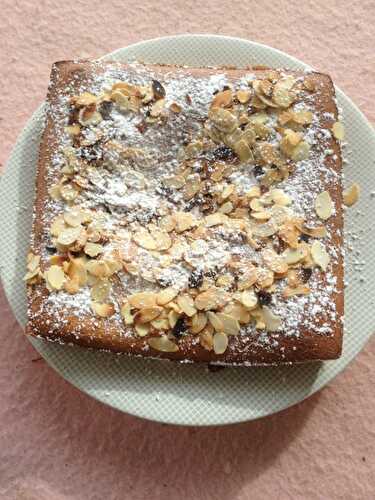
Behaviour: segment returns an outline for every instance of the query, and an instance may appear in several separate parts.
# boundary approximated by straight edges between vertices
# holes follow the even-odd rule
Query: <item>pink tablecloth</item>
[[[321,392],[295,407],[261,421],[219,428],[179,428],[142,421],[107,408],[79,392],[64,381],[40,358],[22,334],[2,294],[0,298],[0,395],[0,498],[5,500],[105,499],[162,500],[311,499],[372,499],[375,493],[375,393],[373,389],[375,376],[375,342],[371,341],[346,371]],[[0,19],[1,46],[0,50],[1,72],[0,161],[3,165],[17,136],[30,114],[44,97],[51,62],[61,59],[97,56],[138,40],[179,32],[210,32],[244,37],[277,47],[332,75],[337,84],[354,100],[371,121],[375,121],[375,63],[373,45],[375,37],[375,9],[373,0],[359,2],[325,0],[301,1],[176,0],[127,2],[120,0],[13,1],[2,0]]]

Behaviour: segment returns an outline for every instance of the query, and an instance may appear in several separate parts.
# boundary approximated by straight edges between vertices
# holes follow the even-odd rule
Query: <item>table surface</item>
[[[375,373],[375,342],[373,338],[352,364],[326,388],[299,405],[262,420],[227,427],[185,428],[156,424],[119,413],[91,399],[68,384],[42,360],[22,333],[4,297],[0,291],[0,395],[0,498],[5,500],[128,499],[199,500],[292,499],[373,499],[375,487],[375,393],[373,389]],[[1,43],[0,54],[1,90],[0,97],[0,164],[4,165],[17,136],[31,113],[44,98],[52,61],[83,57],[95,57],[143,39],[179,33],[211,33],[238,36],[274,46],[331,75],[335,81],[354,101],[371,121],[375,123],[375,61],[373,47],[375,36],[375,10],[373,0],[352,1],[346,0],[280,1],[196,0],[140,0],[132,5],[121,0],[14,1],[2,0],[0,22]]]

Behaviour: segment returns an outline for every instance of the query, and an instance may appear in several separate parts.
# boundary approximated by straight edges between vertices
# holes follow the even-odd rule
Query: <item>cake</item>
[[[39,155],[31,246],[27,259],[28,322],[25,333],[47,340],[145,357],[162,358],[186,362],[204,362],[229,365],[261,365],[302,362],[338,358],[342,350],[343,284],[343,227],[340,141],[343,137],[331,77],[317,72],[249,67],[244,69],[202,68],[96,61],[66,61],[53,64],[47,99],[46,122]]]

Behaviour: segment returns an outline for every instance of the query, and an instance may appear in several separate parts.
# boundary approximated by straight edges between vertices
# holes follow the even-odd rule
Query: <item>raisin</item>
[[[113,106],[113,102],[111,101],[103,101],[100,106],[99,109],[99,111],[104,121],[105,120],[110,120],[111,118],[111,113]]]
[[[272,296],[270,293],[263,290],[259,290],[257,294],[259,303],[261,306],[270,304],[272,300]]]
[[[177,338],[179,337],[186,331],[187,327],[185,321],[185,320],[183,317],[179,317],[175,325],[172,330],[172,334]]]
[[[190,288],[196,288],[200,287],[203,281],[204,276],[203,271],[199,270],[194,270],[190,275],[188,283]]]
[[[264,174],[263,167],[259,165],[255,165],[257,166],[254,166],[253,171],[255,177],[258,177],[263,175]]]
[[[304,241],[304,242],[308,243],[310,238],[309,237],[307,234],[301,234],[300,237],[300,241]]]
[[[306,283],[310,278],[312,274],[312,269],[310,268],[303,268],[301,271],[301,277],[303,282]]]
[[[135,126],[141,134],[144,134],[147,128],[147,124],[146,121],[143,120],[135,125]]]
[[[226,146],[220,146],[213,151],[213,155],[215,160],[233,160],[235,157],[234,151],[230,148]]]
[[[156,80],[152,80],[152,89],[154,97],[157,100],[164,98],[166,94],[165,88],[163,86],[160,82]]]

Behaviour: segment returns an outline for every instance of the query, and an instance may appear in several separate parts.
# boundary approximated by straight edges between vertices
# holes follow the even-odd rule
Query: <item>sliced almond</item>
[[[163,335],[159,337],[153,337],[147,340],[150,347],[158,351],[163,352],[177,352],[179,349],[177,345],[169,339],[166,335]]]
[[[219,210],[218,210],[219,212],[224,214],[228,214],[233,211],[233,204],[229,201],[220,206]]]
[[[178,319],[179,319],[180,315],[176,310],[173,309],[169,311],[168,316],[168,320],[170,327],[171,328],[173,329],[176,324]]]
[[[260,288],[267,288],[273,284],[274,280],[274,273],[270,270],[265,268],[259,267],[257,269],[257,284],[258,284]]]
[[[80,286],[77,278],[73,279],[67,279],[64,283],[64,290],[68,293],[73,295],[76,294],[79,290]]]
[[[178,104],[174,102],[168,107],[175,113],[180,113],[182,111],[182,107]]]
[[[158,251],[162,251],[167,250],[171,247],[172,243],[172,242],[171,238],[167,232],[160,230],[153,230],[151,234],[152,234],[152,237],[156,243]]]
[[[242,104],[246,104],[250,99],[251,97],[251,93],[249,90],[243,89],[241,89],[236,92],[236,97],[238,101]]]
[[[336,139],[341,141],[342,140],[345,138],[345,129],[342,123],[338,121],[334,123],[332,127],[332,132],[334,136]]]
[[[211,227],[222,224],[226,221],[225,215],[221,213],[217,212],[206,216],[205,221],[206,228],[207,227]]]
[[[120,312],[123,319],[126,325],[132,325],[134,322],[134,317],[131,313],[131,307],[129,303],[127,302],[125,302],[121,307]]]
[[[58,237],[67,227],[64,220],[64,216],[60,215],[55,218],[52,223],[50,228],[50,232],[52,236]]]
[[[213,329],[212,325],[208,325],[207,327],[202,330],[199,334],[199,338],[200,344],[203,348],[209,351],[213,351]]]
[[[214,334],[213,339],[213,348],[214,352],[218,355],[223,354],[226,350],[228,346],[228,336],[224,333],[220,332],[218,332]]]
[[[216,313],[217,318],[220,320],[223,326],[223,330],[220,331],[222,331],[228,335],[238,335],[240,331],[240,326],[239,321],[235,318],[227,314],[221,312],[217,312],[219,313]]]
[[[191,213],[187,212],[177,212],[173,215],[175,216],[176,224],[176,231],[177,233],[181,233],[197,225],[196,219],[194,217]]]
[[[222,332],[224,331],[224,325],[223,323],[219,318],[216,313],[212,312],[213,311],[209,311],[206,313],[210,323],[213,327],[215,331]]]
[[[298,161],[307,160],[309,156],[311,147],[310,144],[305,141],[301,141],[292,151],[290,156],[293,161]]]
[[[57,242],[62,245],[68,246],[74,243],[80,236],[82,228],[80,227],[70,227],[68,228],[63,230],[59,235],[57,239]]]
[[[61,267],[56,265],[52,265],[48,270],[46,273],[46,278],[48,283],[51,287],[52,289],[57,290],[61,290],[66,280],[64,273],[64,272]]]
[[[296,264],[297,263],[306,258],[308,254],[305,246],[301,245],[300,245],[296,248],[288,248],[283,254],[283,259],[284,257],[286,263],[290,265]]]
[[[157,248],[157,244],[155,240],[148,231],[144,229],[140,229],[140,230],[136,232],[133,236],[134,241],[140,246],[145,249],[150,250],[156,250]]]
[[[107,318],[113,315],[115,311],[113,304],[105,303],[99,303],[91,301],[91,307],[94,312],[94,313],[103,318]]]
[[[212,287],[207,290],[199,294],[195,299],[195,307],[199,310],[203,310],[207,311],[210,310],[214,310],[224,306],[230,299],[230,295],[226,292],[224,290]]]
[[[189,295],[185,294],[178,296],[177,301],[178,305],[181,309],[187,316],[191,317],[195,315],[197,311],[195,307],[194,306],[194,301]]]
[[[326,220],[330,218],[333,213],[334,209],[334,205],[329,192],[328,191],[324,191],[317,196],[315,202],[315,210],[319,218]]]
[[[84,247],[84,252],[91,257],[96,257],[101,253],[103,252],[103,246],[99,244],[90,242],[87,242],[85,246]]]
[[[274,314],[271,309],[267,306],[263,306],[262,309],[263,317],[265,324],[266,330],[272,332],[276,331],[280,328],[281,324],[281,318]]]
[[[292,296],[299,295],[308,295],[310,292],[310,288],[306,285],[299,285],[295,287],[290,287],[288,286],[283,290],[282,295],[284,298],[288,298]]]
[[[109,295],[111,290],[111,286],[110,282],[106,279],[99,279],[91,289],[91,299],[95,302],[100,303],[104,303],[107,299]]]
[[[136,334],[140,337],[144,337],[149,334],[150,329],[150,325],[145,323],[136,323],[134,327]]]
[[[162,307],[158,306],[150,306],[152,307],[147,307],[143,308],[135,315],[134,320],[138,323],[148,323],[157,318],[162,313],[163,309]]]
[[[240,324],[246,324],[250,322],[250,314],[248,310],[240,303],[236,302],[238,303],[231,303],[226,305],[223,310],[224,313],[229,315],[234,318],[237,319]]]
[[[217,93],[211,103],[211,108],[218,107],[227,107],[231,105],[232,101],[232,90],[228,89]]]
[[[264,249],[262,252],[262,257],[265,265],[272,271],[276,273],[281,274],[285,273],[288,269],[288,265],[282,256],[277,254],[274,250],[270,249]]]
[[[237,126],[238,122],[236,116],[227,110],[219,107],[215,107],[210,109],[208,116],[213,123],[217,129],[225,133],[229,133],[233,131]]]
[[[329,263],[330,261],[330,257],[326,250],[324,245],[319,241],[314,241],[311,247],[311,256],[315,264],[319,266],[323,271],[326,271]]]
[[[88,272],[94,276],[99,277],[97,278],[102,278],[110,276],[112,274],[110,269],[107,263],[103,261],[92,260],[87,262],[85,266]]]
[[[84,263],[83,259],[79,258],[76,258],[71,260],[67,273],[71,280],[77,280],[80,287],[86,285],[87,281],[87,270]]]
[[[353,183],[349,188],[344,191],[343,196],[343,200],[345,205],[349,207],[353,206],[358,200],[360,195],[360,187],[357,183]]]
[[[178,294],[178,290],[170,287],[164,289],[157,294],[156,301],[157,304],[162,306],[172,301]]]
[[[255,308],[258,304],[258,300],[257,296],[253,290],[245,290],[241,293],[240,297],[240,301],[245,308],[250,310]]]
[[[129,296],[128,297],[128,301],[131,306],[137,309],[141,309],[143,308],[156,306],[156,302],[157,294],[152,292],[138,292],[140,293],[135,293]]]
[[[161,219],[160,222],[160,228],[165,231],[169,233],[169,232],[173,231],[176,225],[176,222],[173,216],[169,215],[167,215]]]
[[[270,191],[270,194],[274,203],[283,206],[287,206],[291,204],[291,199],[283,190],[279,189],[274,189]]]
[[[245,272],[240,276],[238,280],[237,285],[238,290],[243,290],[247,289],[251,287],[256,283],[257,279],[258,276],[256,267],[254,266],[249,265]]]
[[[201,312],[199,312],[193,316],[191,324],[190,331],[192,334],[196,334],[200,332],[204,329],[207,324],[208,319],[206,314]]]
[[[150,323],[153,328],[159,331],[166,331],[170,329],[170,325],[168,319],[166,318],[159,318],[152,320],[151,323]]]

